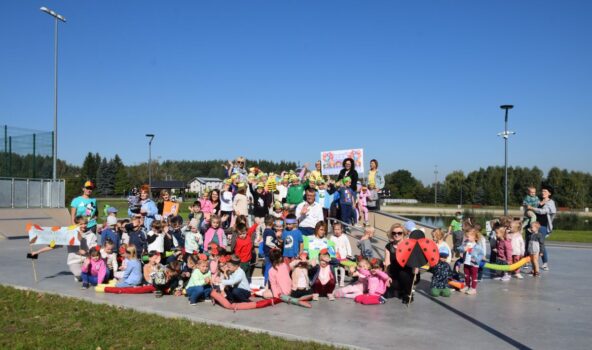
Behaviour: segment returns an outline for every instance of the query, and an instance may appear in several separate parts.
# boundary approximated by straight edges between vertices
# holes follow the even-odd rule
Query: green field
[[[554,230],[551,235],[547,239],[548,241],[571,242],[588,243],[592,243],[592,231],[578,231],[558,230]]]
[[[0,286],[0,308],[3,314],[0,320],[0,348],[5,349],[164,349],[172,348],[193,349],[333,349],[333,347],[311,342],[291,341],[261,333],[256,333],[198,323],[178,318],[171,319],[112,306],[96,304],[69,298]],[[199,307],[189,310],[198,313]],[[219,310],[231,314],[229,310]]]

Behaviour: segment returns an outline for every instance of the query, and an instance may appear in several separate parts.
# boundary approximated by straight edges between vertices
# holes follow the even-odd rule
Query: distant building
[[[221,189],[223,184],[223,180],[216,178],[196,177],[189,182],[188,181],[187,187],[187,191],[193,193],[202,193],[206,189],[212,190],[213,189]]]

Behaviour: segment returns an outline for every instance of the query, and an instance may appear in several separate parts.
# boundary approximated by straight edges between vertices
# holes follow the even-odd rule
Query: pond
[[[553,223],[554,229],[567,230],[587,230],[592,231],[592,220],[591,218],[579,216],[574,214],[563,214],[561,213],[556,215],[555,219]],[[454,216],[445,216],[415,215],[406,215],[406,217],[424,224],[447,229]],[[471,214],[467,212],[463,215],[466,217],[471,216],[475,218],[478,223],[485,227],[485,221],[495,218],[495,216],[486,214]]]

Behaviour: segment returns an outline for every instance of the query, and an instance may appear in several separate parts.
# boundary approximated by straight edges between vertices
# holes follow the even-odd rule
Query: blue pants
[[[265,256],[264,271],[264,284],[267,285],[268,279],[269,270],[272,266],[269,256]]]
[[[94,285],[96,286],[98,283],[98,278],[97,276],[93,276],[85,272],[82,272],[81,275],[82,282],[87,284]]]
[[[543,241],[545,241],[547,235],[549,234],[547,226],[541,226],[539,230],[539,232],[543,238]],[[545,245],[542,252],[543,253],[542,260],[544,264],[548,262],[548,256],[547,252],[546,245]]]
[[[212,289],[210,285],[206,285],[202,286],[193,286],[186,289],[186,294],[190,302],[191,303],[195,303],[199,300],[202,299],[206,299],[210,297],[210,294]]]
[[[134,287],[138,286],[136,285],[129,284],[124,281],[120,281],[122,282],[118,282],[115,286],[118,288],[124,288]]]
[[[341,221],[345,222],[347,224],[351,224],[352,222],[353,208],[351,205],[343,204],[341,206]]]
[[[232,288],[227,289],[227,299],[232,302],[246,302],[250,301],[251,292],[247,290],[236,287]]]

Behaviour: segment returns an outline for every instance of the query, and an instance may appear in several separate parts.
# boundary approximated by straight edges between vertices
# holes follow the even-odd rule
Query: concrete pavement
[[[543,277],[535,279],[527,276],[525,280],[504,282],[485,280],[480,284],[477,297],[455,293],[449,298],[434,299],[427,296],[430,274],[424,272],[416,297],[416,302],[406,309],[397,299],[390,299],[385,305],[371,306],[356,305],[352,300],[329,301],[325,299],[313,304],[312,310],[283,304],[264,309],[234,312],[206,303],[190,308],[185,298],[168,296],[158,299],[151,295],[117,295],[96,293],[92,290],[81,290],[67,269],[65,249],[61,249],[42,255],[37,262],[38,284],[33,281],[31,262],[24,257],[28,247],[26,240],[2,240],[0,244],[0,284],[16,286],[83,299],[94,302],[123,306],[170,317],[184,317],[197,321],[256,331],[261,331],[288,338],[312,340],[368,349],[412,348],[417,349],[505,349],[509,348],[566,349],[589,349],[591,343],[592,305],[589,294],[592,284],[592,277],[587,271],[592,262],[592,250],[550,247],[551,270],[543,273]]]

